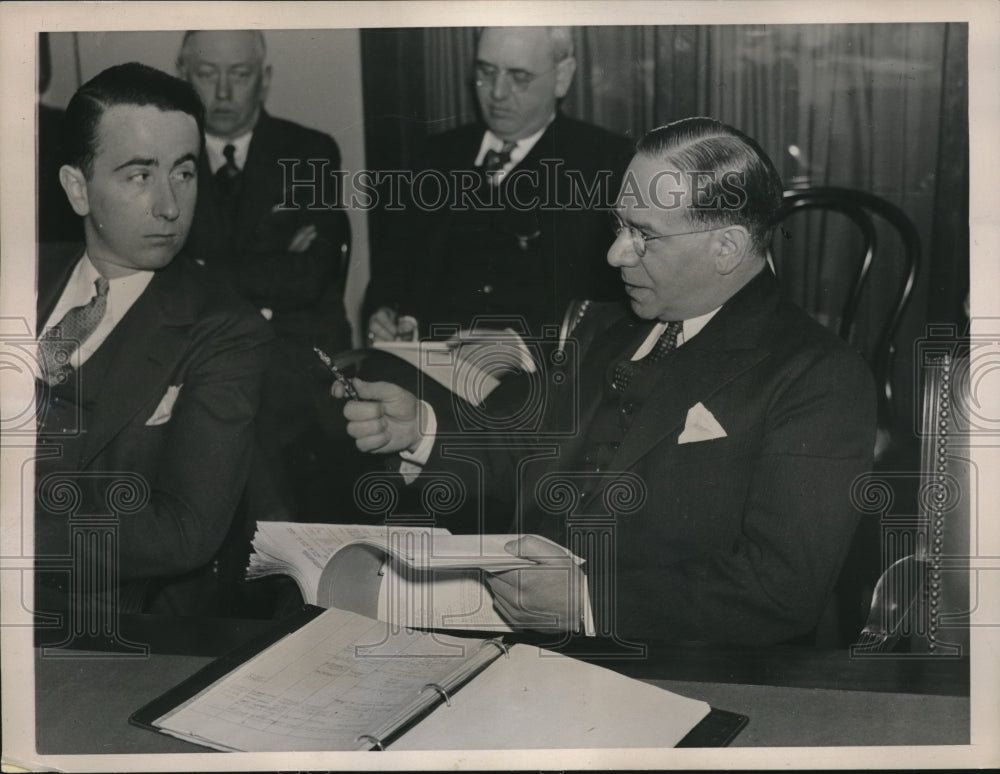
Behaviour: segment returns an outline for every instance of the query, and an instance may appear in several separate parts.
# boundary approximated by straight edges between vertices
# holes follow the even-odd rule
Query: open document
[[[306,602],[326,607],[337,607],[405,627],[420,628],[510,631],[509,625],[495,611],[490,593],[483,581],[483,572],[530,571],[539,565],[505,551],[505,545],[518,537],[513,535],[452,535],[442,528],[321,524],[285,522],[258,522],[246,578],[251,579],[279,573],[295,579]],[[595,628],[585,574],[583,585],[578,591],[586,635],[594,636]],[[553,557],[568,557],[579,566],[584,561],[556,543],[540,538],[551,550]]]

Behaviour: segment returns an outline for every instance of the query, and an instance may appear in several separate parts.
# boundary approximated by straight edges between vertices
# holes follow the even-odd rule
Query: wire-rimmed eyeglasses
[[[534,73],[527,70],[517,68],[511,69],[505,69],[483,62],[477,62],[474,67],[475,85],[480,88],[487,86],[493,89],[501,77],[505,76],[512,91],[521,92],[527,90],[533,81],[551,71],[551,70],[541,73]]]
[[[648,234],[637,228],[624,223],[617,215],[612,213],[612,227],[617,238],[624,231],[628,232],[633,250],[639,258],[645,255],[647,242],[672,237],[704,233],[726,227],[720,226],[704,229],[657,235]]]

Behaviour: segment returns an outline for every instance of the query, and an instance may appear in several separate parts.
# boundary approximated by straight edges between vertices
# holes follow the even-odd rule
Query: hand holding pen
[[[394,384],[386,382],[366,382],[360,379],[348,380],[333,363],[331,358],[316,347],[317,356],[336,378],[330,393],[336,398],[349,398],[343,409],[348,434],[355,439],[356,447],[363,452],[389,453],[415,449],[421,440],[420,421],[417,399],[413,394]]]
[[[337,367],[330,356],[318,347],[313,347],[314,350],[325,367],[329,370],[336,380],[342,387],[346,396],[353,400],[361,400],[357,392],[352,383]]]

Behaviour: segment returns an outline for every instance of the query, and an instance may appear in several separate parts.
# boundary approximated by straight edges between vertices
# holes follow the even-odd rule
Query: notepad
[[[499,384],[499,380],[478,365],[472,360],[460,357],[458,349],[441,341],[420,341],[416,342],[398,341],[378,341],[373,344],[374,347],[403,359],[419,369],[432,379],[474,405],[480,405]],[[512,357],[521,358],[515,353]]]

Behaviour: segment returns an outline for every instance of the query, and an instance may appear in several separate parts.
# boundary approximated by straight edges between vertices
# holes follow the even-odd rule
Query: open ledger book
[[[517,570],[527,574],[539,565],[511,554],[503,548],[515,535],[453,535],[441,528],[325,524],[259,521],[247,572],[248,579],[278,574],[288,575],[296,581],[307,603],[327,607],[337,607],[403,627],[477,630],[509,632],[510,628],[494,609],[491,594],[482,581],[482,572]],[[595,629],[586,577],[577,591],[586,635],[593,636]],[[553,557],[570,557],[577,565],[583,561],[554,542],[545,540]]]
[[[350,612],[331,608],[244,662],[213,664],[132,716],[133,723],[192,742],[224,751],[268,751],[407,750],[673,747],[711,712],[709,706],[588,663],[525,644],[507,645],[496,639],[483,639],[398,629]]]

